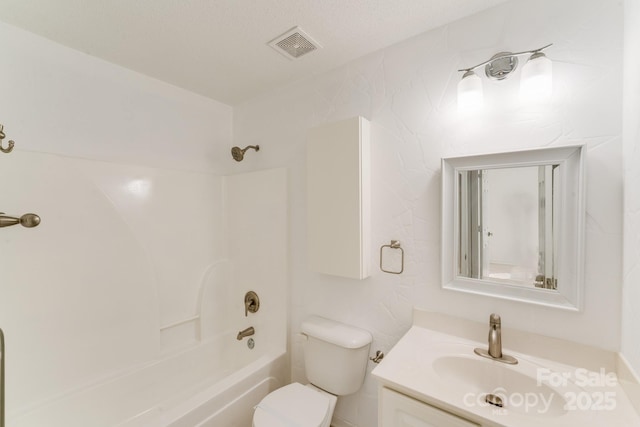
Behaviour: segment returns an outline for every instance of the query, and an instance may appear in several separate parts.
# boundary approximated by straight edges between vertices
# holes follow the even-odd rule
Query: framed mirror
[[[585,166],[586,148],[582,145],[447,158],[442,158],[442,286],[447,289],[539,304],[571,310],[580,310],[583,278],[584,215],[585,209]]]

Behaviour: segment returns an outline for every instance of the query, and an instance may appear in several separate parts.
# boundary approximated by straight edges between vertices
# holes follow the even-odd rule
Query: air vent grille
[[[298,58],[321,47],[317,42],[316,42],[307,34],[298,27],[293,28],[270,42],[269,45],[271,46],[286,57],[293,59]]]
[[[316,49],[316,46],[310,42],[299,33],[296,32],[285,39],[277,43],[277,46],[284,50],[292,56],[297,58],[303,55]]]

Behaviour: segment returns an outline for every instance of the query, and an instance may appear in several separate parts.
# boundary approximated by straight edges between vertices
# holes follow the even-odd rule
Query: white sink
[[[465,391],[465,401],[470,405],[489,406],[485,399],[488,393],[500,397],[505,411],[511,411],[543,417],[557,417],[563,415],[567,412],[565,408],[566,401],[561,393],[546,385],[535,376],[536,368],[521,360],[518,365],[508,365],[503,363],[482,358],[473,353],[466,356],[444,356],[436,358],[432,363],[432,368],[436,375],[452,388]]]
[[[518,359],[518,364],[511,365],[476,355],[473,348],[486,348],[486,325],[456,319],[449,316],[428,314],[418,318],[431,321],[424,326],[414,325],[385,357],[372,373],[382,388],[394,390],[418,401],[482,426],[502,427],[565,427],[569,426],[598,427],[611,425],[630,427],[640,427],[640,418],[620,384],[601,385],[583,381],[584,374],[596,380],[603,378],[610,359],[609,353],[601,353],[581,345],[510,330],[505,344],[517,343],[519,350],[505,345],[503,352]],[[488,393],[502,398],[502,408],[484,401]],[[570,362],[574,358],[585,361],[587,365],[575,365]],[[540,354],[552,354],[561,357],[553,359]]]

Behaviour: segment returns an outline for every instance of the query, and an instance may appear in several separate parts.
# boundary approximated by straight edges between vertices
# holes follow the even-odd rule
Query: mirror
[[[584,218],[584,146],[573,146],[451,158],[442,160],[443,205],[442,220],[442,236],[443,288],[522,301],[579,311],[582,276],[582,254]]]
[[[554,207],[554,194],[558,194],[558,164],[466,170],[458,170],[458,215],[460,228],[458,246],[458,275],[463,277],[489,280],[523,286],[531,286],[557,289],[553,261],[554,235],[553,231],[557,226],[557,211]]]

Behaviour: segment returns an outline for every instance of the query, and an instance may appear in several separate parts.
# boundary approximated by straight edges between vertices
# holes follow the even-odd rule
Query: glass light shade
[[[520,87],[520,100],[527,102],[542,102],[547,101],[551,98],[552,90],[552,61],[547,58],[543,53],[539,52],[533,54],[522,69]]]
[[[458,94],[458,111],[471,111],[476,110],[482,107],[484,102],[483,99],[483,91],[481,79],[472,71],[467,71],[464,75],[462,79],[458,84],[457,88]]]

